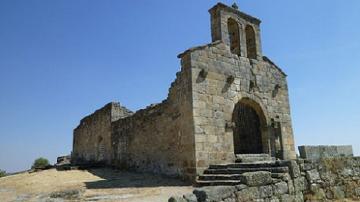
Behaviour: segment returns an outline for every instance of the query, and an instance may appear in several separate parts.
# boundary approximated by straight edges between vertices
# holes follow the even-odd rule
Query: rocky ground
[[[115,170],[108,168],[97,168],[99,169],[83,170],[59,171],[53,169],[32,173],[24,173],[0,178],[0,202],[15,201],[43,201],[50,202],[54,201],[58,202],[65,201],[100,201],[141,202],[145,201],[158,202],[167,201],[170,196],[187,194],[192,192],[193,187],[189,186],[178,180],[161,177],[148,174],[141,174]]]

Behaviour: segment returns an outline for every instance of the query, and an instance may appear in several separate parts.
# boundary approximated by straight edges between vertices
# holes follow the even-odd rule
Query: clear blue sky
[[[187,0],[176,1],[160,0],[117,1],[69,0],[58,1],[36,0],[0,0],[0,168],[11,172],[29,168],[35,157],[43,156],[54,162],[57,156],[69,154],[72,148],[72,131],[77,125],[82,117],[111,101],[119,101],[132,110],[143,108],[150,104],[159,102],[166,97],[169,86],[180,66],[177,54],[193,46],[202,45],[210,42],[210,20],[207,10],[217,2],[212,0],[201,1]],[[360,123],[360,25],[360,0],[339,1],[317,0],[290,1],[286,0],[269,1],[259,0],[241,0],[238,4],[242,11],[262,19],[262,36],[263,52],[280,66],[288,75],[293,125],[297,145],[308,144],[352,144],[356,153],[360,153],[359,127]],[[223,1],[230,5],[234,1]]]

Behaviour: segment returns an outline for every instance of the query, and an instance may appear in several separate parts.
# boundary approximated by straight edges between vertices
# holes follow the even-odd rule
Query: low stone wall
[[[299,146],[298,149],[299,147],[300,158],[305,159],[309,159],[318,160],[322,158],[335,157],[352,157],[353,155],[353,150],[351,145],[322,145],[318,146]]]
[[[195,189],[192,194],[185,195],[180,197],[176,196],[169,199],[169,202],[244,202],[252,201],[297,202],[307,201],[311,202],[330,201],[343,201],[346,199],[356,201],[360,201],[360,157],[338,157],[336,158],[325,158],[319,161],[305,160],[301,159],[294,161],[282,161],[281,163],[289,167],[289,173],[281,174],[277,174],[261,171],[242,174],[241,178],[242,184],[234,186],[220,186],[206,187]]]
[[[311,201],[339,200],[346,198],[356,200],[356,201],[360,200],[360,157],[339,157],[335,158],[324,158],[317,162],[308,160],[300,160],[299,163],[301,172],[303,176],[306,176],[306,184],[307,188],[304,192],[304,199]]]

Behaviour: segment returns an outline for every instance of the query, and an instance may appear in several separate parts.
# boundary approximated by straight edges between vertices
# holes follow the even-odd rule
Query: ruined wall
[[[275,128],[274,123],[278,123],[281,130],[281,142],[283,150],[281,152],[283,159],[295,159],[295,152],[290,115],[290,110],[288,98],[288,89],[286,79],[286,75],[274,65],[266,60],[252,60],[244,57],[240,57],[231,53],[229,47],[222,42],[218,41],[206,46],[195,48],[184,53],[179,57],[190,57],[191,61],[193,100],[193,108],[195,131],[196,153],[198,174],[210,164],[216,164],[230,162],[234,160],[233,128],[234,124],[232,118],[235,105],[244,98],[247,98],[258,104],[257,110],[262,112],[264,116],[263,133],[267,133],[263,142],[265,153],[270,152],[269,143],[272,132]]]
[[[288,161],[279,161],[278,165],[284,165],[288,167],[288,173],[273,173],[262,171],[244,173],[240,175],[241,184],[234,186],[212,186],[195,189],[192,194],[188,194],[183,196],[175,196],[170,198],[168,202],[203,202],[207,201],[220,202],[239,202],[262,201],[304,202],[303,201],[313,202],[330,201],[360,201],[360,157],[336,157],[334,158],[324,158],[320,161],[314,161],[301,159]]]
[[[304,192],[304,200],[314,201],[341,200],[345,198],[352,199],[356,201],[360,200],[360,157],[335,157],[333,158],[324,158],[319,161],[303,160],[299,161],[299,163],[302,175],[306,177],[306,189]]]
[[[185,58],[182,62],[183,69],[177,75],[176,81],[172,83],[167,99],[161,103],[136,112],[133,116],[114,122],[112,127],[113,131],[112,135],[113,147],[113,165],[124,168],[141,171],[163,174],[173,176],[179,176],[187,179],[194,180],[195,166],[194,140],[193,129],[191,83],[191,72],[188,67],[188,62]]]
[[[104,163],[109,164],[111,161],[111,122],[115,121],[121,118],[128,116],[132,114],[132,112],[123,107],[121,107],[119,103],[109,103],[102,108],[98,110],[92,114],[82,119],[78,127],[74,129],[73,140],[72,163],[78,164],[89,163]]]
[[[351,145],[329,145],[311,146],[305,145],[307,146],[299,146],[298,148],[299,150],[300,158],[307,159],[318,160],[323,158],[332,157],[353,157],[353,150]]]

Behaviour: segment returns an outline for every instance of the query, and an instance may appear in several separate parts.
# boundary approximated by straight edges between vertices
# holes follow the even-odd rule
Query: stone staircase
[[[197,183],[198,186],[228,186],[240,184],[242,183],[243,173],[256,172],[261,171],[265,171],[269,172],[274,175],[289,173],[289,167],[281,161],[275,161],[275,159],[271,157],[267,154],[243,154],[241,155],[237,155],[235,163],[214,165],[210,165],[208,169],[205,170],[203,175],[198,176]]]
[[[236,162],[239,163],[251,163],[258,162],[271,161],[275,161],[275,158],[270,156],[269,154],[236,154]]]

